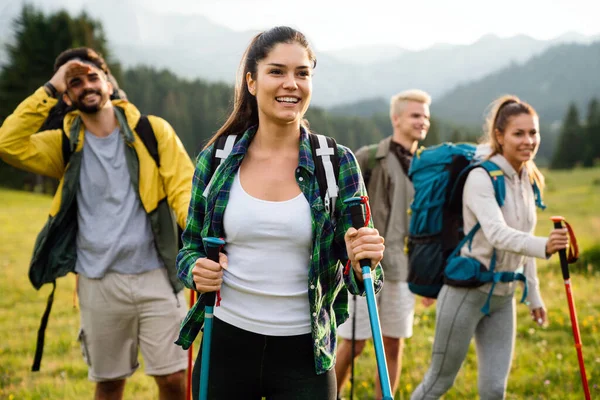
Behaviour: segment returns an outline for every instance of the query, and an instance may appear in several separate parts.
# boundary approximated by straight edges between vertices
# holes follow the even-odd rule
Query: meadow
[[[3,276],[0,282],[0,399],[88,399],[93,397],[93,384],[87,381],[87,369],[76,340],[79,327],[79,315],[74,300],[75,276],[71,275],[59,280],[55,300],[46,335],[46,344],[40,372],[30,372],[39,324],[51,287],[47,285],[38,291],[34,290],[27,277],[30,256],[36,235],[45,222],[51,199],[46,195],[0,189],[0,266]],[[582,253],[581,261],[572,266],[572,283],[583,343],[583,350],[592,397],[600,397],[600,212],[597,207],[600,197],[600,168],[547,172],[547,187],[544,198],[549,209],[538,213],[538,235],[546,235],[551,228],[550,215],[564,215],[575,229]],[[526,305],[518,305],[518,326],[515,354],[508,386],[508,399],[582,399],[583,395],[563,282],[557,256],[547,261],[537,261],[542,292],[548,311],[549,323],[542,328],[532,323]],[[434,329],[435,307],[425,308],[418,302],[413,337],[407,340],[400,386],[395,399],[408,399],[428,367]],[[477,399],[477,374],[475,353],[473,344],[453,389],[443,398],[448,399]],[[375,360],[372,347],[368,346],[356,367],[355,399],[373,399]],[[144,375],[142,366],[126,384],[125,399],[157,399],[158,393],[153,380]]]

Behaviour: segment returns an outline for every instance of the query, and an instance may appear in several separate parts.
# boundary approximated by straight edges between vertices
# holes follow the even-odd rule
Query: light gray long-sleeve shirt
[[[461,250],[461,255],[472,257],[489,267],[494,248],[496,251],[496,261],[495,272],[514,271],[523,266],[528,285],[528,300],[531,309],[543,307],[543,302],[540,294],[536,268],[535,257],[545,259],[547,238],[535,236],[534,231],[537,222],[536,207],[532,185],[527,171],[524,167],[519,174],[502,155],[493,155],[490,160],[499,166],[504,174],[506,193],[504,205],[500,208],[495,198],[495,192],[489,174],[482,168],[476,168],[469,173],[463,192],[463,209],[464,231],[468,233],[478,221],[482,228],[475,234],[470,251],[466,244]],[[497,283],[494,291],[494,295],[509,295],[515,291],[515,282],[509,283]],[[491,284],[482,285],[481,290],[489,293]]]

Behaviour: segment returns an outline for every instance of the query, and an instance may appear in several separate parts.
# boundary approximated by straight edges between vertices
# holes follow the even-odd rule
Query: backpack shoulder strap
[[[52,281],[53,287],[51,292],[47,300],[47,305],[41,320],[40,326],[38,330],[37,337],[35,353],[31,371],[36,372],[40,370],[42,356],[43,356],[44,343],[45,339],[45,333],[47,326],[50,313],[52,308],[56,286],[56,280]]]
[[[535,203],[538,208],[542,210],[546,210],[546,206],[542,198],[541,191],[535,179],[532,185],[534,195]]]
[[[488,160],[485,161],[473,163],[463,169],[458,175],[449,192],[448,202],[448,206],[453,212],[462,213],[462,194],[469,172],[476,168],[480,167],[484,169],[490,177],[495,193],[496,200],[500,207],[502,207],[504,203],[506,192],[504,178],[504,174],[500,167]]]
[[[157,167],[160,167],[160,159],[158,151],[158,143],[151,124],[149,120],[147,115],[141,115],[135,128],[135,131],[138,135],[142,141],[149,153],[156,163]]]
[[[504,201],[506,192],[504,178],[504,174],[500,167],[496,164],[489,160],[481,162],[481,166],[487,171],[491,178],[496,192],[496,198],[500,206],[504,205]],[[546,208],[541,195],[541,191],[539,187],[535,181],[532,184],[532,188],[534,196],[536,206],[542,210]]]
[[[77,147],[78,142],[79,138],[79,130],[75,127],[72,126],[69,134],[61,127],[62,134],[61,138],[62,140],[61,147],[63,158],[63,162],[65,167],[69,163],[71,155]],[[77,119],[75,123],[77,125]],[[70,137],[71,134],[74,137]]]
[[[225,136],[221,136],[216,140],[212,150],[211,165],[211,176],[215,172],[217,167],[228,157],[232,150],[234,145],[235,145],[241,136],[237,135],[229,135]]]
[[[222,135],[217,138],[213,145],[211,156],[211,161],[210,178],[209,182],[206,186],[203,195],[205,197],[207,197],[213,182],[214,174],[219,165],[229,156],[235,144],[243,136],[241,135],[231,134],[233,135]]]
[[[372,174],[372,172],[376,165],[377,160],[376,156],[379,145],[377,143],[367,146],[367,160],[366,169],[363,173],[363,179],[366,187],[368,187],[369,182]]]
[[[337,143],[333,138],[315,133],[309,133],[312,154],[315,165],[315,173],[319,186],[319,190],[325,206],[326,211],[332,216],[335,210],[335,204],[339,193],[339,189],[337,184],[337,180],[339,173],[339,160],[337,152]]]
[[[65,167],[69,162],[71,155],[71,151],[69,138],[68,137],[64,130],[62,130],[62,141],[61,146],[62,150],[63,162]]]
[[[375,167],[376,163],[376,156],[379,145],[376,142],[375,144],[371,144],[368,148],[368,161],[367,165],[369,169],[370,170],[371,170]]]
[[[485,160],[478,165],[486,170],[490,177],[495,191],[495,196],[498,204],[501,208],[504,204],[504,202],[506,195],[506,190],[505,185],[504,174],[502,170],[498,165],[493,162],[489,160]]]

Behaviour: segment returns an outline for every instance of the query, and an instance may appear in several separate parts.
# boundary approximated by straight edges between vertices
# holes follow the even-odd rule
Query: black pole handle
[[[570,279],[570,275],[568,265],[567,258],[566,249],[559,250],[559,255],[561,267],[563,278],[565,281],[569,279]],[[554,228],[557,229],[563,229],[562,222],[558,221],[554,221]]]
[[[349,207],[351,217],[352,225],[357,230],[364,226],[364,219],[362,203],[354,202]],[[361,259],[360,264],[361,268],[368,267],[370,270],[371,264],[371,259]]]
[[[209,245],[207,248],[207,258],[215,262],[218,262],[219,260],[219,248],[220,246],[213,245]]]
[[[219,263],[219,251],[223,243],[225,242],[220,239],[214,238],[205,238],[204,241],[207,257],[209,259],[215,262]],[[205,292],[203,298],[204,304],[208,306],[212,306],[215,304],[216,296],[216,292]]]

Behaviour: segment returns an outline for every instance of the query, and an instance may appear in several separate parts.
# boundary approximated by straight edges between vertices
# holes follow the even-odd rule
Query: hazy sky
[[[600,14],[600,1],[596,0],[422,0],[298,0],[111,0],[27,0],[41,6],[59,4],[70,11],[79,10],[92,3],[114,8],[116,13],[121,3],[134,3],[141,8],[147,8],[159,13],[200,14],[217,23],[235,30],[261,30],[277,25],[290,25],[304,32],[318,50],[331,50],[361,45],[384,44],[394,44],[409,49],[422,49],[437,43],[469,44],[486,34],[495,34],[504,37],[520,34],[526,34],[538,39],[549,39],[569,31],[575,31],[588,35],[600,33],[598,18]],[[0,0],[0,13],[10,7],[19,6],[24,0]]]
[[[199,13],[218,23],[237,30],[254,29],[263,29],[280,24],[292,25],[304,32],[318,49],[327,50],[382,42],[397,44],[408,49],[420,49],[439,42],[469,44],[485,34],[492,33],[503,37],[519,34],[527,34],[539,39],[549,39],[568,31],[575,31],[585,34],[600,34],[598,19],[600,12],[600,1],[596,0],[447,0],[361,0],[304,0],[296,1],[274,0],[139,0],[155,11],[166,12]]]

